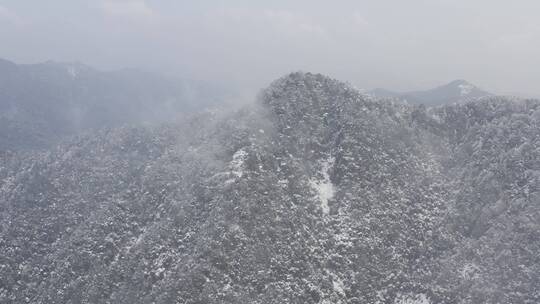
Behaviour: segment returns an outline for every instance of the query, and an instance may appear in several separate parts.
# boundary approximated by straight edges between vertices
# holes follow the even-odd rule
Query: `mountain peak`
[[[303,86],[308,86],[313,85],[317,83],[319,84],[331,82],[338,82],[323,74],[307,72],[299,71],[295,71],[297,72],[292,72],[278,79],[272,83],[270,87],[275,87],[284,88],[288,86],[293,86],[293,87],[298,85]]]
[[[297,112],[302,113],[306,111],[314,113],[319,112],[325,113],[336,108],[347,99],[359,97],[361,94],[349,84],[334,79],[322,74],[306,72],[293,72],[282,77],[272,83],[268,88],[263,91],[261,100],[264,105],[268,106],[278,112],[293,113]]]
[[[466,85],[472,85],[471,83],[463,79],[457,79],[455,80],[454,80],[448,83],[447,85],[453,86]]]
[[[488,94],[486,94],[479,89],[474,85],[467,81],[462,79],[458,79],[458,80],[451,81],[451,82],[444,86],[439,87],[439,89],[448,89],[453,91],[457,96],[464,97],[468,97],[471,95],[482,95],[484,96]]]

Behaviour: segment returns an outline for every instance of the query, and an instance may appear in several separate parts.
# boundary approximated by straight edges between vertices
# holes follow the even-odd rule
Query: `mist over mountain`
[[[116,127],[125,124],[158,123],[172,121],[182,115],[221,103],[228,98],[230,92],[202,82],[170,79],[151,73],[133,69],[105,72],[96,70],[83,64],[48,62],[40,64],[32,64],[18,65],[0,58],[0,150],[24,150],[49,147],[60,140],[87,130],[108,127]]]
[[[383,98],[391,98],[403,100],[415,104],[423,104],[428,106],[432,106],[455,103],[460,103],[473,101],[479,98],[493,96],[493,94],[487,92],[464,80],[455,80],[447,84],[426,91],[396,92],[380,88],[368,91],[367,93],[376,97]]]
[[[319,74],[293,73],[277,80],[261,93],[256,103],[233,113],[206,111],[168,125],[112,128],[84,134],[47,151],[22,155],[6,152],[0,156],[0,303],[391,303],[398,304],[453,303],[540,303],[540,260],[540,102],[535,100],[510,100],[500,97],[488,97],[470,102],[429,107],[368,97],[346,84]],[[464,82],[430,92],[441,98]],[[59,83],[72,79],[70,73],[58,68]],[[465,95],[479,95],[475,88]],[[18,68],[9,64],[3,70]]]

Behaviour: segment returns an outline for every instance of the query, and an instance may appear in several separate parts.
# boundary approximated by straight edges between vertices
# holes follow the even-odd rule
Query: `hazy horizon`
[[[456,79],[465,79],[486,90],[501,94],[540,95],[539,80],[536,69],[540,64],[540,19],[536,17],[540,3],[532,0],[520,1],[519,5],[501,1],[426,1],[416,0],[405,3],[394,1],[342,1],[332,4],[320,1],[274,1],[271,5],[246,1],[200,1],[194,4],[160,0],[90,0],[42,2],[0,0],[0,57],[18,63],[36,63],[51,60],[63,62],[81,62],[96,68],[107,70],[132,67],[217,83],[252,92],[266,86],[274,79],[290,72],[299,70],[326,74],[364,89],[385,88],[400,91],[428,89]]]

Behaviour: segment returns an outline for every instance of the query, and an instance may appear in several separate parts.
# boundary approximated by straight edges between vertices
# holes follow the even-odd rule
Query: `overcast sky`
[[[0,0],[0,57],[20,63],[29,63],[49,60],[82,62],[103,69],[138,67],[252,89],[265,86],[273,79],[291,71],[301,70],[324,73],[349,82],[360,88],[384,87],[399,90],[407,90],[427,88],[460,78],[468,80],[487,90],[501,93],[516,92],[540,96],[540,0],[378,0],[362,1],[274,0],[268,1],[244,0],[212,1],[196,0]]]

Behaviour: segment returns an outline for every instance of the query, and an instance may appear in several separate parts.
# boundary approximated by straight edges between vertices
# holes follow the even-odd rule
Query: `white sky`
[[[540,0],[356,0],[330,1],[314,0],[230,1],[180,0],[0,0],[0,57],[20,63],[38,62],[48,60],[82,62],[103,69],[138,67],[226,84],[252,90],[266,86],[270,81],[288,72],[299,70],[324,73],[363,88],[382,87],[399,90],[409,90],[433,87],[458,78],[468,80],[487,90],[502,93],[518,93],[540,96]]]

